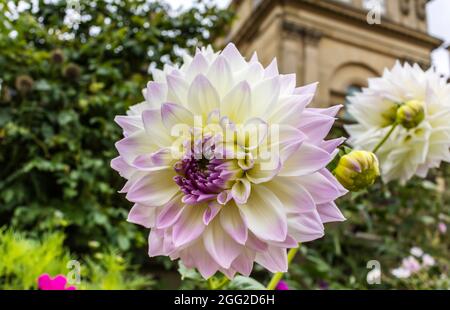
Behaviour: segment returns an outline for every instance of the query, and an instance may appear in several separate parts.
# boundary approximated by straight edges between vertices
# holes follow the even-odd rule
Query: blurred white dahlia
[[[415,175],[425,178],[429,169],[439,167],[442,161],[450,162],[450,88],[445,79],[432,69],[424,72],[418,65],[400,64],[398,61],[392,70],[386,69],[382,77],[369,79],[369,85],[360,92],[349,98],[348,111],[359,124],[345,126],[350,135],[349,143],[357,149],[372,150],[390,131],[394,127],[392,133],[376,153],[379,159],[382,177],[384,181],[398,180],[403,184]]]
[[[346,192],[326,168],[343,139],[324,140],[334,122],[339,107],[324,109],[307,108],[315,93],[316,84],[295,89],[296,75],[279,75],[275,59],[267,68],[263,68],[255,54],[249,62],[244,59],[232,43],[221,52],[216,54],[210,47],[197,51],[194,57],[186,56],[181,67],[165,66],[164,70],[154,70],[153,79],[143,91],[145,102],[131,107],[126,116],[117,116],[116,121],[123,129],[124,138],[115,144],[120,155],[110,163],[127,181],[122,191],[133,204],[128,221],[150,228],[149,256],[165,255],[173,259],[181,259],[187,268],[197,268],[206,279],[219,271],[231,278],[237,272],[249,276],[255,261],[273,272],[285,272],[287,268],[287,249],[297,247],[299,242],[310,241],[324,236],[324,223],[345,220],[333,201]]]

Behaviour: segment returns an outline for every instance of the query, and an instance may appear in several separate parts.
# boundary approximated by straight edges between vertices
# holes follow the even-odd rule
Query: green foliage
[[[113,144],[121,137],[120,129],[114,122],[115,115],[124,114],[128,107],[143,100],[141,90],[151,78],[147,70],[149,66],[162,67],[164,63],[178,61],[183,50],[193,51],[196,47],[212,42],[217,35],[221,34],[231,17],[230,13],[210,5],[199,5],[185,12],[173,14],[167,5],[160,1],[133,0],[107,1],[80,0],[81,23],[75,27],[64,22],[66,1],[40,1],[38,7],[25,7],[16,14],[13,7],[0,4],[0,156],[0,225],[13,225],[16,229],[31,230],[37,235],[53,228],[63,229],[67,234],[69,247],[80,252],[89,251],[88,242],[94,240],[104,245],[116,246],[122,250],[137,249],[145,258],[146,237],[134,226],[125,221],[130,205],[118,192],[124,182],[110,167],[110,160],[117,155]]]
[[[450,182],[450,165],[442,163],[441,170],[432,171],[427,179],[414,178],[404,187],[395,182],[384,186],[380,181],[366,191],[348,194],[337,202],[347,219],[346,223],[326,224],[326,234],[323,239],[303,245],[295,263],[290,268],[288,282],[291,288],[314,289],[328,288],[335,289],[378,289],[382,288],[417,289],[449,289],[448,271],[450,267],[448,259],[450,255],[450,241],[447,233],[439,232],[438,223],[450,224],[450,194],[447,187]],[[410,249],[415,246],[420,247],[436,259],[436,266],[422,271],[408,279],[396,279],[390,271],[399,266],[403,258],[409,256]],[[370,269],[366,264],[372,260],[379,261],[382,273],[381,284],[368,284],[366,278]]]
[[[37,283],[36,280],[40,274],[47,273],[53,275],[65,273],[67,272],[66,264],[71,260],[69,253],[65,252],[62,246],[64,238],[62,234],[58,233],[44,236],[41,241],[25,238],[23,234],[16,234],[11,230],[0,229],[0,289],[29,289],[36,288]]]
[[[139,289],[152,287],[153,282],[148,275],[138,275],[125,259],[111,251],[104,253],[97,253],[96,258],[87,257],[78,259],[71,254],[63,245],[64,235],[60,233],[46,234],[39,240],[25,236],[23,233],[16,233],[1,227],[0,232],[0,289],[37,289],[37,280],[40,275],[47,273],[53,277],[59,274],[67,275],[67,279],[71,279],[70,273],[77,271],[76,266],[70,263],[76,260],[80,265],[80,283],[74,285],[79,289]]]
[[[265,290],[266,288],[265,286],[254,279],[249,277],[240,276],[236,276],[227,286],[226,288],[232,290]]]
[[[82,286],[84,289],[107,290],[139,289],[152,287],[155,284],[149,275],[140,275],[137,273],[135,268],[131,268],[123,257],[113,252],[106,253],[98,253],[94,259],[90,258],[86,259],[87,271],[87,276],[88,280],[87,284]]]

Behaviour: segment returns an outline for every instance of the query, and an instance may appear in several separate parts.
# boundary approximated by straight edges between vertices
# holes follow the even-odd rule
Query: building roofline
[[[282,5],[289,3],[296,5],[303,5],[311,9],[319,8],[330,14],[337,14],[341,17],[352,19],[354,22],[358,22],[368,29],[378,32],[388,32],[426,46],[432,50],[439,47],[443,44],[443,41],[430,35],[427,33],[423,32],[403,26],[385,17],[382,20],[381,24],[375,25],[369,25],[367,22],[367,11],[341,3],[328,2],[313,0],[261,0],[261,2],[254,10],[253,14],[243,23],[241,31],[234,33],[232,38],[228,38],[232,41],[239,42],[247,32],[248,28],[254,27],[256,21],[260,18],[264,16],[264,14],[271,6]],[[229,8],[237,8],[242,4],[243,0],[233,0]]]

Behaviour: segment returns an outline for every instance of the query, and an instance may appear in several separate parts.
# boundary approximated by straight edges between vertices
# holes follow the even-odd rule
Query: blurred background
[[[124,114],[129,106],[143,101],[141,90],[151,78],[150,69],[179,62],[185,53],[193,53],[196,47],[212,44],[217,49],[232,40],[246,57],[256,50],[265,66],[276,56],[282,73],[296,73],[298,86],[320,80],[320,87],[313,104],[318,107],[345,104],[347,96],[367,85],[367,78],[381,75],[385,67],[392,67],[396,60],[418,64],[425,69],[434,65],[444,77],[449,74],[450,2],[445,0],[245,0],[237,1],[63,0],[0,1],[0,289],[37,289],[37,276],[46,273],[53,275],[81,271],[80,289],[141,289],[202,288],[193,275],[181,269],[185,281],[181,282],[177,264],[166,258],[147,258],[147,230],[125,221],[131,205],[118,192],[125,182],[110,167],[110,160],[116,156],[114,145],[122,133],[113,120],[115,115]],[[426,179],[413,179],[405,188],[394,182],[387,185],[378,183],[368,191],[350,194],[337,202],[347,219],[345,223],[327,226],[326,237],[303,246],[286,279],[292,289],[449,289],[450,245],[447,227],[450,223],[450,166],[444,163],[439,170],[432,171]],[[420,263],[420,268],[407,277],[391,272],[411,257]],[[353,122],[343,108],[332,135],[345,135],[341,125]],[[367,16],[375,7],[380,8],[380,23],[368,24]],[[257,266],[252,276],[265,284],[271,276]]]

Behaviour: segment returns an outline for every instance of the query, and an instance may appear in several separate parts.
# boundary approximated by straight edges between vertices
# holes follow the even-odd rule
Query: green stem
[[[214,277],[210,277],[207,281],[209,291],[210,290],[219,290],[223,288],[230,280],[229,279],[225,277],[219,281],[213,276]]]
[[[398,123],[394,123],[389,131],[386,135],[376,146],[373,150],[372,153],[376,153],[384,144],[394,131],[395,129],[398,125]]]
[[[215,290],[219,290],[223,288],[226,284],[228,284],[230,280],[229,279],[225,277],[215,288]]]
[[[282,272],[276,272],[272,277],[272,278],[267,286],[267,290],[275,290],[275,289],[279,282],[282,278],[284,273]],[[295,248],[291,248],[288,253],[287,257],[288,267],[292,261],[299,250],[300,245],[299,243],[299,247]]]
[[[207,279],[208,288],[209,290],[213,290],[215,289],[214,286],[214,279],[215,278],[211,277]]]

